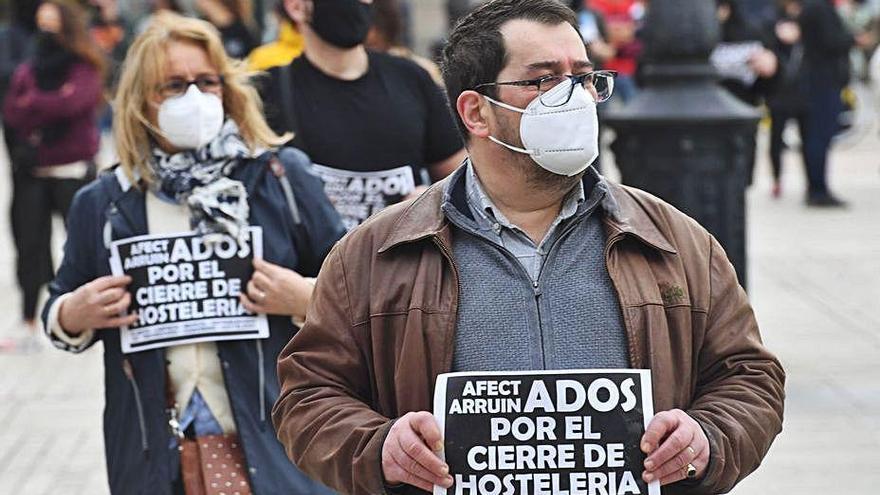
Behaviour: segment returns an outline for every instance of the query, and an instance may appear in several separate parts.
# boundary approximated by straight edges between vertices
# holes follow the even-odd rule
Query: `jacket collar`
[[[643,201],[628,188],[608,181],[591,167],[585,180],[598,187],[603,187],[608,190],[601,205],[604,213],[604,221],[609,228],[620,233],[631,235],[648,246],[658,250],[673,254],[677,252],[673,245],[657,226]],[[455,182],[461,180],[466,163],[448,177],[434,184],[424,193],[408,205],[398,219],[379,249],[378,253],[383,253],[401,245],[441,235],[442,231],[448,227],[448,222],[442,210],[443,204],[450,199],[449,188],[456,186]]]
[[[613,214],[606,211],[605,221],[609,228],[634,237],[652,248],[672,254],[677,254],[677,250],[667,237],[658,227],[652,215],[658,215],[657,208],[647,205],[644,197],[634,193],[632,189],[622,185],[605,181],[610,197],[614,198],[618,208]]]

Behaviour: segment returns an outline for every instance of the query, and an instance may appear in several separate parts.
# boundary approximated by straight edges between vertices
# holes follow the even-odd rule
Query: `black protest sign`
[[[392,169],[370,172],[357,172],[332,168],[315,164],[313,168],[323,180],[325,193],[342,218],[346,228],[350,230],[362,223],[368,218],[388,206],[402,201],[415,190],[415,181],[411,166],[404,166]]]
[[[659,495],[659,482],[648,484],[641,479],[645,457],[639,446],[641,438],[653,414],[650,370],[577,370],[569,371],[451,373],[439,376],[435,387],[434,413],[444,437],[444,455],[455,483],[449,490],[436,486],[433,494],[483,495]]]
[[[207,243],[206,237],[190,233],[174,235],[148,235],[119,240],[112,243],[110,264],[114,275],[130,275],[133,281],[128,287],[132,300],[129,311],[138,313],[139,319],[135,324],[122,329],[121,340],[124,353],[196,342],[268,338],[268,324],[265,315],[253,315],[244,308],[239,297],[253,273],[253,258],[262,256],[262,230],[258,227],[249,227],[243,239],[237,240],[226,234]]]

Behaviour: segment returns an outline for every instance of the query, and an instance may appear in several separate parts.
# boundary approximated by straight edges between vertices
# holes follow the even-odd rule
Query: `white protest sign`
[[[392,169],[370,172],[357,172],[333,168],[315,164],[313,168],[324,182],[324,191],[336,210],[340,214],[347,229],[350,230],[362,223],[368,218],[388,206],[402,201],[415,190],[415,180],[411,166],[404,166]]]
[[[127,287],[133,299],[128,311],[138,313],[139,319],[135,324],[121,329],[122,351],[128,353],[182,344],[210,341],[268,338],[269,332],[266,316],[250,314],[241,304],[239,297],[253,273],[253,258],[262,256],[262,228],[249,226],[245,239],[239,242],[230,236],[223,236],[218,242],[206,243],[203,236],[187,233],[167,235],[145,235],[114,241],[111,245],[110,265],[113,275],[131,275],[132,283]]]
[[[719,73],[723,79],[737,80],[746,86],[750,86],[754,84],[758,77],[757,73],[752,69],[750,62],[755,55],[761,52],[763,46],[759,41],[748,42],[719,43],[715,48],[710,56],[710,61]]]
[[[433,495],[660,495],[659,482],[646,483],[641,479],[645,457],[639,446],[641,438],[653,414],[650,370],[617,370],[592,370],[450,373],[440,375],[435,383],[434,414],[444,438],[443,458],[448,464],[455,483],[448,490],[435,485]]]

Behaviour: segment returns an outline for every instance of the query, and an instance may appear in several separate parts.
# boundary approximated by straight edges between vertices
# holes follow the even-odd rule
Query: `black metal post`
[[[719,31],[714,0],[651,0],[645,30],[645,54],[642,61],[643,89],[626,106],[609,109],[603,121],[617,132],[612,147],[624,183],[651,192],[674,205],[698,221],[716,237],[725,249],[735,268],[741,284],[746,285],[745,191],[747,184],[747,168],[753,148],[751,144],[759,116],[757,111],[736,99],[717,84],[717,73],[708,61],[711,51],[718,42]]]

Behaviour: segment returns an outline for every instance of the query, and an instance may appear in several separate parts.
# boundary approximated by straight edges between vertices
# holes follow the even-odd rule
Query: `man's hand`
[[[761,78],[769,78],[775,75],[778,68],[778,59],[772,51],[766,49],[762,49],[754,54],[749,61],[749,65],[754,72]]]
[[[708,465],[710,451],[708,439],[699,424],[682,410],[675,409],[659,413],[653,418],[641,440],[641,450],[649,455],[644,463],[645,469],[643,478],[647,483],[659,479],[662,486],[685,479],[688,464],[692,464],[696,469],[696,478],[702,478]]]
[[[74,291],[71,296],[63,301],[58,314],[58,320],[63,330],[72,335],[78,335],[90,329],[114,328],[134,324],[138,318],[136,314],[120,316],[131,305],[131,296],[125,287],[133,280],[128,276],[104,276],[85,284]]]
[[[312,283],[294,271],[255,257],[253,263],[255,271],[247,286],[247,293],[240,294],[240,299],[245,308],[249,311],[256,314],[271,314],[292,316],[304,320],[314,287]]]
[[[431,493],[435,484],[449,489],[453,482],[448,466],[435,454],[443,449],[442,437],[432,413],[422,411],[408,413],[396,421],[390,430],[383,445],[382,454],[382,468],[385,481],[390,485],[404,483],[412,485]]]

